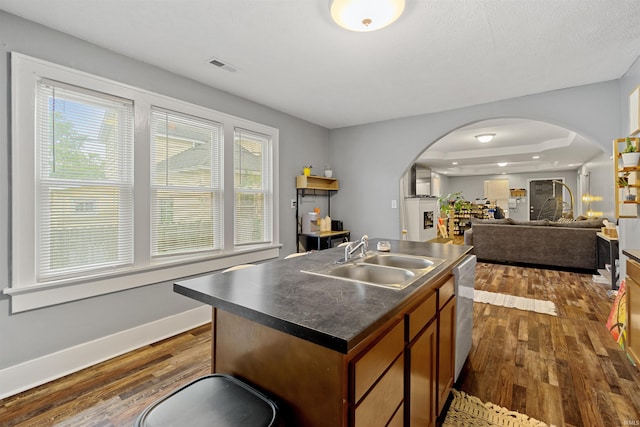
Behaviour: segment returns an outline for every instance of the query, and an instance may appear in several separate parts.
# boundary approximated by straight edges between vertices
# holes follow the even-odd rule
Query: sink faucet
[[[353,254],[359,249],[361,250],[361,257],[364,257],[367,251],[368,247],[368,235],[364,235],[358,242],[351,242],[345,246],[344,257],[340,262],[346,262],[351,259]]]

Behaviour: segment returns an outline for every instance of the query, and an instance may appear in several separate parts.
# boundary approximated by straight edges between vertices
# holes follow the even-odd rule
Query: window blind
[[[36,255],[38,281],[43,281],[128,265],[133,261],[133,105],[131,101],[52,81],[40,80],[37,89],[36,136],[39,160],[36,201],[36,209],[38,213]]]
[[[203,119],[153,107],[151,118],[152,158],[153,163],[152,176],[152,256],[158,256],[220,249],[222,244],[222,223],[221,218],[222,202],[220,151],[222,128],[220,124]]]
[[[273,198],[271,162],[271,140],[268,136],[240,128],[234,128],[234,192],[235,196],[234,211],[234,242],[235,246],[267,243],[273,241],[272,222],[272,202]]]

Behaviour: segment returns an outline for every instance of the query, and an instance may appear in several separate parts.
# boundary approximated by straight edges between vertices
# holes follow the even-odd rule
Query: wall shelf
[[[300,175],[296,177],[296,191],[297,195],[296,204],[296,249],[298,252],[303,251],[326,249],[331,247],[334,240],[349,240],[351,233],[347,230],[333,230],[325,232],[310,234],[306,234],[302,233],[302,221],[300,209],[300,204],[303,197],[314,195],[325,196],[327,200],[327,216],[331,216],[331,196],[337,192],[339,188],[339,181],[335,178],[330,178],[318,176],[312,176]]]
[[[615,197],[615,214],[616,218],[637,218],[640,201],[640,165],[627,167],[622,164],[622,152],[626,146],[626,138],[620,138],[613,141],[613,161]],[[635,146],[636,151],[640,151],[640,138],[630,138],[631,143]],[[630,194],[636,196],[635,200],[626,200],[626,196]],[[621,181],[627,182],[627,185],[622,185]]]
[[[300,175],[296,177],[296,189],[324,190],[337,191],[339,188],[339,183],[337,179],[333,178],[329,178],[318,176],[312,176]]]

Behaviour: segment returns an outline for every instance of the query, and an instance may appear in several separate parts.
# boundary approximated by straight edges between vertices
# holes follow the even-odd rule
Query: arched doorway
[[[412,204],[425,204],[444,195],[458,193],[470,202],[487,198],[487,181],[502,181],[500,203],[508,216],[528,221],[530,211],[529,186],[530,180],[542,179],[561,180],[578,199],[583,194],[595,191],[590,185],[595,182],[610,182],[612,172],[609,158],[600,145],[573,131],[550,123],[520,118],[496,118],[466,125],[454,130],[428,146],[415,159],[401,179],[401,193],[405,198],[401,211],[401,228],[409,231],[409,238],[417,235],[409,230],[425,228],[422,220],[415,224]],[[580,203],[575,203],[575,216],[582,215],[587,208]],[[494,135],[490,142],[479,142],[478,135]],[[607,210],[607,206],[600,206],[601,210]]]

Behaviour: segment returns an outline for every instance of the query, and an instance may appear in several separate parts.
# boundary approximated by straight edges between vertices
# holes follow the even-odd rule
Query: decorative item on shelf
[[[303,175],[305,176],[309,176],[311,175],[311,171],[313,166],[311,165],[307,166],[303,166]]]
[[[628,173],[624,173],[623,176],[619,176],[617,179],[617,185],[622,188],[623,187],[628,187],[629,183],[628,179],[629,173],[627,172]]]
[[[333,174],[333,173],[332,169],[330,165],[325,165],[324,176],[328,178],[331,178]]]
[[[621,154],[622,159],[622,163],[624,167],[633,167],[638,166],[640,159],[640,153],[634,145],[629,137],[626,137],[625,140],[626,145],[624,149]]]
[[[515,198],[516,197],[525,197],[526,195],[526,189],[522,188],[515,189],[514,187],[514,189],[510,189],[510,196]]]

